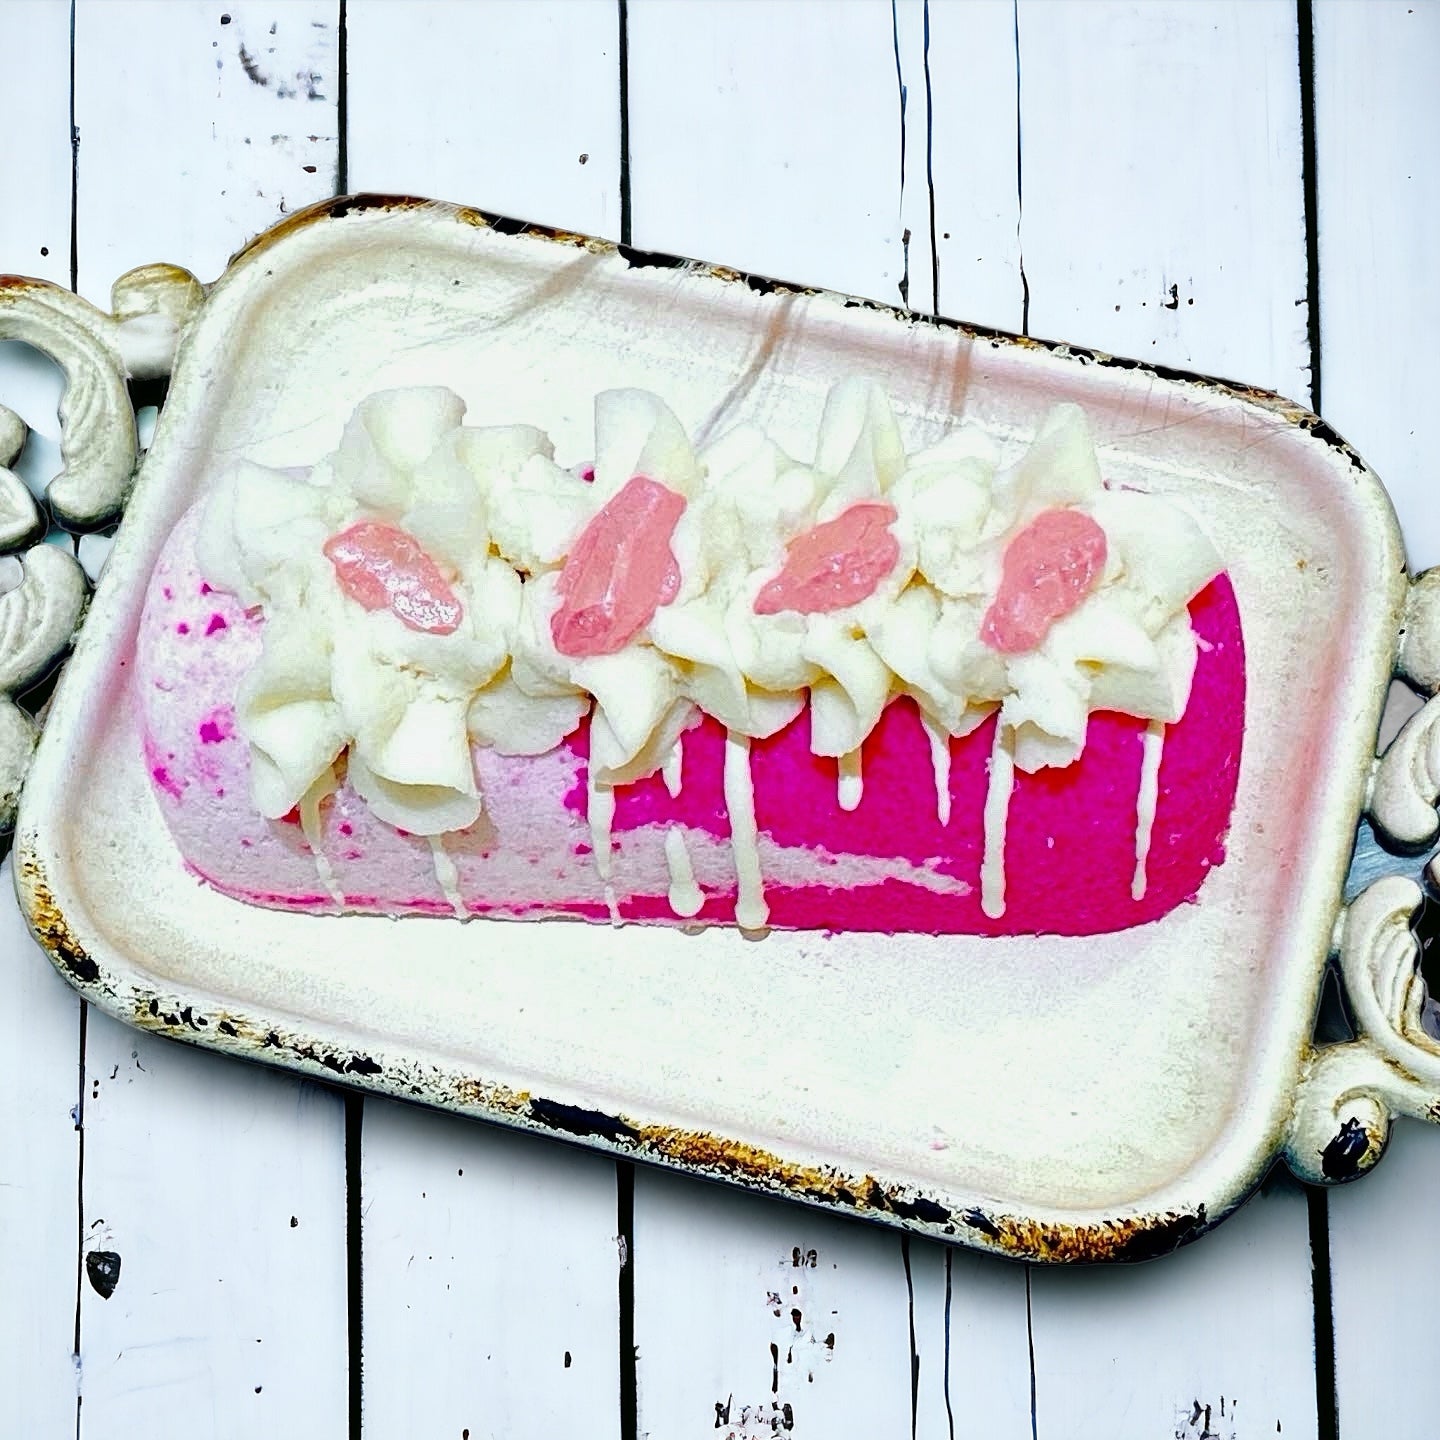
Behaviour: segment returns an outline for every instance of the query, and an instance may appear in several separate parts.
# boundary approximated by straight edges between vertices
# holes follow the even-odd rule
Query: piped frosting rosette
[[[987,914],[1003,912],[1004,819],[1013,771],[1070,765],[1083,750],[1089,713],[1107,708],[1152,721],[1154,767],[1164,726],[1183,714],[1196,658],[1186,605],[1222,568],[1211,544],[1183,509],[1149,494],[1105,487],[1081,410],[1057,406],[1023,457],[1003,470],[986,437],[966,427],[909,456],[887,398],[874,384],[849,379],[829,394],[810,461],[795,460],[753,425],[732,430],[697,453],[673,412],[650,393],[618,389],[596,397],[594,463],[562,467],[544,433],[527,426],[465,427],[460,399],[441,388],[374,394],[356,410],[335,453],[307,474],[240,464],[219,483],[204,511],[197,554],[209,582],[264,612],[263,653],[242,686],[236,721],[251,749],[254,804],[268,818],[314,809],[344,762],[350,784],[384,822],[432,838],[473,825],[483,811],[471,746],[530,756],[559,746],[590,710],[588,784],[597,866],[608,879],[614,790],[671,764],[685,731],[707,713],[727,729],[725,788],[740,883],[739,923],[764,924],[747,747],[789,725],[808,703],[812,751],[835,760],[842,807],[861,799],[860,747],[894,696],[912,696],[932,737],[939,806],[948,803],[948,744],[998,710],[981,889]],[[1144,788],[1142,781],[1136,884],[1143,885]]]

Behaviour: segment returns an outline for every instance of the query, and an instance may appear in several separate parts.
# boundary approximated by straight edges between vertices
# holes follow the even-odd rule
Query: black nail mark
[[[85,1257],[85,1269],[88,1280],[95,1292],[103,1299],[111,1298],[118,1284],[121,1270],[121,1255],[112,1251],[89,1251]]]

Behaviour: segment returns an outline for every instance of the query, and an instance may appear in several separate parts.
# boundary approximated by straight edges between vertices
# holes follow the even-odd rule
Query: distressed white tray
[[[1407,923],[1421,896],[1412,879],[1382,878],[1344,912],[1343,886],[1407,599],[1413,613],[1405,660],[1416,688],[1434,689],[1440,664],[1428,584],[1409,585],[1394,517],[1375,476],[1311,414],[1267,394],[1084,351],[968,329],[425,202],[371,197],[332,202],[293,217],[240,254],[200,304],[189,278],[160,270],[147,309],[183,328],[172,387],[108,566],[57,692],[19,809],[16,875],[23,908],[60,970],[93,1003],[128,1023],[208,1046],[1015,1255],[1049,1259],[1144,1258],[1193,1238],[1237,1206],[1281,1154],[1305,1179],[1348,1179],[1379,1158],[1392,1112],[1426,1113],[1440,1097],[1440,1051],[1419,1026],[1424,989]],[[568,454],[585,450],[597,390],[631,384],[659,391],[693,432],[749,415],[803,453],[830,383],[854,371],[882,375],[912,449],[963,418],[1018,446],[1055,401],[1077,400],[1091,417],[1108,479],[1183,496],[1226,556],[1245,628],[1249,680],[1244,755],[1226,863],[1162,922],[1087,939],[772,934],[756,943],[734,931],[293,915],[244,906],[188,875],[148,789],[128,668],[146,582],[167,531],[235,454],[278,466],[310,463],[333,445],[352,406],[382,386],[443,383],[465,395],[472,423],[535,422]],[[34,281],[0,283],[0,329],[58,352],[72,386],[59,512],[89,522],[114,509],[128,472],[118,376],[134,359],[136,331]],[[1411,722],[1373,790],[1386,823],[1416,844],[1434,824],[1429,708]],[[1324,1052],[1312,1049],[1312,1019],[1327,956],[1338,948],[1361,1036]]]

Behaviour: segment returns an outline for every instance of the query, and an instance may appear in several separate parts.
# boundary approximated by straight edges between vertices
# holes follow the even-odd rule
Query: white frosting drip
[[[612,831],[615,806],[615,795],[612,787],[597,784],[593,765],[587,768],[587,819],[591,836],[596,870],[601,879],[608,882],[612,873]]]
[[[950,790],[951,762],[950,737],[946,730],[926,715],[922,715],[922,722],[929,741],[935,787],[937,820],[942,828],[948,826],[951,818],[952,802]]]
[[[453,859],[444,847],[443,836],[435,835],[428,837],[435,877],[443,895],[450,904],[457,918],[466,919],[468,914],[460,889],[458,873]]]
[[[209,582],[264,610],[263,652],[237,695],[237,726],[250,745],[255,806],[272,819],[289,812],[347,751],[350,783],[381,820],[430,838],[474,825],[483,808],[472,747],[533,756],[555,749],[593,707],[587,809],[598,878],[610,881],[615,787],[660,771],[672,798],[681,794],[683,731],[706,712],[727,728],[725,775],[743,927],[767,923],[747,745],[784,727],[809,703],[812,751],[838,759],[838,804],[853,811],[863,795],[859,748],[896,694],[915,698],[929,738],[938,822],[950,823],[949,743],[1000,709],[986,803],[982,906],[991,917],[1004,913],[1004,838],[1014,770],[1068,765],[1080,756],[1091,711],[1111,709],[1152,721],[1137,809],[1135,896],[1143,895],[1162,727],[1184,713],[1197,651],[1185,606],[1222,566],[1190,516],[1157,496],[1106,488],[1079,408],[1057,405],[1026,452],[1004,470],[987,439],[964,427],[908,457],[888,401],[873,383],[849,379],[830,392],[809,464],[789,456],[752,426],[740,426],[696,453],[679,421],[657,397],[628,389],[596,397],[594,483],[559,465],[547,436],[530,426],[464,427],[462,401],[442,388],[382,392],[359,405],[334,453],[306,474],[239,464],[216,485],[203,513],[196,555]],[[638,474],[685,499],[670,543],[680,575],[677,594],[616,652],[581,657],[560,655],[551,636],[564,564],[585,525]],[[981,637],[1009,543],[1043,511],[1084,511],[1106,536],[1104,568],[1088,592],[1025,653],[1002,653]],[[756,613],[757,597],[784,569],[791,541],[862,502],[892,506],[897,560],[864,600],[826,613]],[[463,617],[454,633],[424,633],[351,597],[324,553],[328,539],[360,520],[393,527],[416,540],[458,599]]]
[[[1008,729],[1002,724],[998,726],[990,760],[984,816],[984,847],[981,870],[981,909],[988,918],[997,919],[1004,915],[1006,883],[1005,864],[1005,847],[1009,805],[1014,783],[1015,763],[1011,747],[1013,740]]]
[[[683,775],[683,738],[677,740],[662,768],[663,780],[668,793],[672,799],[678,799],[682,791]]]
[[[724,764],[724,795],[731,828],[731,840],[737,877],[736,923],[743,929],[759,930],[768,924],[769,910],[764,898],[750,763],[750,739],[746,736],[727,731]]]
[[[319,808],[322,800],[336,788],[333,772],[328,768],[301,799],[298,808],[301,832],[312,853],[318,877],[323,887],[339,907],[344,908],[344,895],[335,878],[333,868],[323,849],[323,833]]]
[[[672,825],[665,835],[665,851],[671,879],[668,894],[669,903],[675,914],[683,918],[693,918],[704,905],[704,895],[696,883],[694,872],[686,844],[684,828]]]
[[[1159,721],[1152,721],[1142,735],[1142,766],[1137,802],[1137,817],[1135,841],[1136,862],[1131,888],[1132,900],[1142,900],[1147,890],[1147,862],[1150,849],[1158,792],[1158,780],[1163,751],[1165,725]]]

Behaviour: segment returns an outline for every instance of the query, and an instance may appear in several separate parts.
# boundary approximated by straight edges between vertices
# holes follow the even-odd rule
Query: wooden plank
[[[633,0],[629,7],[630,178],[635,246],[718,262],[742,269],[900,304],[906,273],[901,217],[900,100],[891,9],[863,0],[781,0],[755,12],[717,0],[672,5],[663,0]]]
[[[1433,454],[1440,439],[1440,419],[1430,398],[1440,377],[1432,340],[1440,324],[1440,287],[1429,256],[1440,210],[1440,166],[1432,142],[1440,122],[1440,103],[1430,74],[1440,42],[1440,11],[1425,5],[1366,6],[1326,3],[1314,15],[1315,113],[1323,412],[1378,470],[1396,504],[1413,566],[1440,562],[1440,503],[1435,494]],[[1440,1183],[1440,1140],[1408,1121],[1398,1123],[1382,1165],[1360,1184],[1332,1192],[1329,1204],[1338,1423],[1346,1440],[1376,1440],[1434,1433],[1434,1408],[1423,1386],[1405,1381],[1392,1358],[1396,1335],[1419,1335],[1407,1352],[1419,1362],[1435,1355],[1424,1325],[1440,1286],[1440,1263],[1430,1246],[1411,1240]]]
[[[235,249],[286,214],[333,193],[338,159],[338,0],[213,0],[136,0],[119,7],[102,0],[78,0],[76,15],[76,123],[79,133],[78,227],[82,294],[103,304],[112,280],[133,266],[163,260],[186,266],[206,280],[216,278]]]
[[[1304,398],[1308,390],[1306,273],[1295,8],[1286,0],[1219,0],[1200,7],[1181,0],[1086,0],[1019,0],[1023,215],[1021,239],[1029,296],[1029,332],[1148,360],[1228,376]]]
[[[80,1004],[31,939],[14,898],[12,867],[8,856],[0,870],[0,1137],[0,1234],[12,1239],[0,1249],[0,1382],[17,1435],[70,1435],[75,1428],[77,1380],[73,1350],[76,1313],[79,1133],[75,1118],[79,1081]]]
[[[1290,4],[1056,4],[1019,0],[1018,21],[1022,149],[1022,241],[1031,331],[1174,365],[1228,373],[1304,396],[1308,382],[1305,244],[1296,19]],[[1289,1180],[1278,1183],[1190,1252],[1138,1268],[1091,1272],[1032,1271],[1031,1307],[1036,1381],[1036,1434],[1043,1440],[1099,1428],[1115,1440],[1163,1435],[1246,1437],[1317,1434],[1307,1203]]]
[[[906,178],[902,223],[910,232],[910,304],[915,308],[994,328],[1019,331],[1023,318],[1019,228],[1017,72],[1014,63],[1014,0],[970,0],[965,5],[903,3],[896,10],[902,75],[907,89]]]
[[[1266,1440],[1317,1435],[1307,1211],[1304,1191],[1286,1175],[1218,1230],[1178,1254],[1141,1265],[1077,1270],[1032,1269],[1032,1315],[1036,1386],[1036,1436],[1041,1440],[1095,1433],[1113,1440],[1152,1440],[1156,1435],[1191,1440]]]
[[[615,1437],[620,1431],[619,1253],[615,1165],[602,1158],[389,1103],[367,1100],[362,1145],[364,1344],[363,1433],[381,1440],[398,1434]],[[618,235],[619,201],[618,27],[613,6],[544,3],[406,7],[352,0],[347,12],[350,189],[426,193],[593,234]]]
[[[364,1433],[371,1436],[492,1434],[526,1440],[568,1435],[616,1437],[620,1434],[617,1385],[619,1253],[613,1164],[553,1142],[515,1135],[402,1105],[367,1100],[363,1134],[364,1272]]]
[[[460,8],[446,0],[416,0],[400,8],[385,0],[351,0],[347,10],[347,54],[349,73],[348,188],[453,200],[514,217],[619,239],[619,30],[615,6],[562,0],[486,0]]]
[[[1440,217],[1440,165],[1432,142],[1440,125],[1440,98],[1426,76],[1440,43],[1440,12],[1428,5],[1371,6],[1329,1],[1315,11],[1314,42],[1323,413],[1360,451],[1385,481],[1400,517],[1412,566],[1420,569],[1440,562],[1440,491],[1435,484],[1433,458],[1440,439],[1440,415],[1432,401],[1437,373],[1433,339],[1440,325],[1440,283],[1433,266],[1433,240]]]
[[[765,9],[762,45],[742,6],[631,2],[629,41],[630,168],[634,243],[927,309],[935,304],[936,257],[943,310],[1015,329],[1021,320],[1016,223],[1014,39],[1010,4],[930,6],[928,58],[925,6],[771,4]],[[999,1440],[1030,1435],[1024,1270],[801,1210],[638,1169],[635,1177],[633,1243],[639,1433],[665,1440],[794,1432],[796,1436],[984,1433]],[[993,146],[972,143],[976,126],[997,137]]]
[[[321,1087],[144,1036],[92,1012],[85,1050],[83,1216],[85,1279],[81,1289],[81,1434],[88,1440],[109,1436],[246,1436],[265,1430],[335,1438],[348,1433],[344,1114],[339,1097]],[[171,3],[120,7],[82,2],[76,11],[76,117],[80,135],[78,250],[82,291],[103,299],[115,274],[136,263],[168,258],[210,276],[255,231],[331,188],[336,153],[337,5],[309,0],[289,5]]]
[[[76,1310],[79,1136],[74,1116],[79,1087],[80,1001],[56,974],[31,940],[15,901],[9,860],[0,869],[0,1235],[12,1238],[0,1250],[0,1390],[7,1398],[8,1423],[18,1435],[69,1435],[75,1426],[77,1384],[73,1353]],[[0,51],[15,58],[0,93],[0,134],[7,136],[7,179],[11,202],[0,211],[0,270],[70,283],[69,6],[62,0],[24,0],[0,8]],[[33,429],[19,470],[38,491],[58,468],[58,371],[23,346],[0,343],[0,401],[21,413]]]
[[[901,1434],[911,1422],[912,1375],[906,1276],[897,1238],[876,1228],[644,1170],[636,1175],[634,1245],[639,1431],[655,1440],[694,1440],[711,1435],[742,1440],[778,1432],[805,1437]]]

